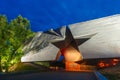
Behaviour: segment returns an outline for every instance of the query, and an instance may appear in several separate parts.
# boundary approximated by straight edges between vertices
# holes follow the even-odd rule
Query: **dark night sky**
[[[73,23],[85,21],[98,18],[112,15],[120,13],[120,0],[0,0],[0,14],[4,14],[7,15],[8,19],[10,20],[16,17],[20,14],[24,17],[28,18],[29,19],[31,23],[31,27],[33,31],[45,31],[51,28],[57,28],[62,26],[65,25],[73,24]]]

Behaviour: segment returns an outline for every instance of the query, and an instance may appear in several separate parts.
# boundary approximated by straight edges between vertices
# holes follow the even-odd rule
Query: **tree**
[[[0,70],[6,70],[4,71],[8,72],[9,67],[21,61],[20,60],[20,59],[23,54],[23,51],[22,50],[24,42],[28,39],[34,35],[35,34],[31,31],[30,26],[30,22],[25,18],[24,18],[20,15],[15,19],[10,21],[12,22],[8,23],[6,16],[2,15],[0,15],[0,64],[1,62],[0,67],[1,67]]]
[[[2,55],[1,55],[3,52],[4,51],[3,46],[6,46],[4,44],[4,40],[6,36],[4,36],[5,32],[4,33],[5,29],[5,26],[6,28],[8,24],[6,16],[2,15],[4,16],[0,16],[0,73],[2,70],[1,63]]]

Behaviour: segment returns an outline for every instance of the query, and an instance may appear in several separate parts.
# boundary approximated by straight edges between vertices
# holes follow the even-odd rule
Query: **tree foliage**
[[[6,17],[7,16],[1,15],[0,16],[0,69],[1,71],[4,70],[7,72],[10,66],[12,66],[12,65],[17,63],[20,62],[20,59],[23,54],[22,50],[23,46],[23,45],[25,41],[26,40],[33,36],[35,34],[31,31],[30,26],[30,22],[25,18],[24,18],[20,15],[16,18],[12,20],[9,23],[8,21]]]

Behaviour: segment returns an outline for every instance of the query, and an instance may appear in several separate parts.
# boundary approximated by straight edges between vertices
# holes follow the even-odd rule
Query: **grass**
[[[120,73],[101,73],[109,80],[120,80]]]
[[[21,71],[34,70],[38,70],[38,69],[30,65],[25,64],[22,63],[18,64],[18,65],[15,69],[15,71]]]
[[[102,74],[109,80],[120,80],[120,65],[119,65],[117,66],[116,66],[104,69],[100,70],[101,74]]]
[[[45,67],[49,67],[50,66],[49,62],[33,62],[36,64],[40,65],[44,65]]]
[[[32,71],[47,71],[47,69],[46,69],[42,66],[37,66],[33,65],[30,63],[20,63],[13,65],[9,70],[9,72],[19,72]]]

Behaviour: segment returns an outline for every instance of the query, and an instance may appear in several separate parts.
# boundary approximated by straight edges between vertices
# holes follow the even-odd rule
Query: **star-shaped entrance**
[[[82,56],[78,47],[79,46],[89,39],[92,38],[90,37],[94,35],[88,35],[77,37],[74,36],[69,28],[70,27],[65,27],[67,26],[63,27],[59,29],[54,30],[52,29],[46,32],[40,32],[36,33],[35,37],[33,37],[33,39],[24,47],[25,51],[25,55],[22,57],[21,61],[24,62],[40,61],[52,61],[56,60],[56,57],[58,53],[61,49],[65,48],[67,49],[67,53],[71,54],[75,54],[73,52],[77,51],[79,54],[80,55]]]

